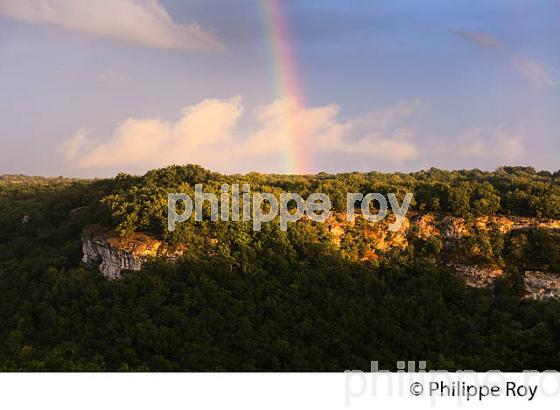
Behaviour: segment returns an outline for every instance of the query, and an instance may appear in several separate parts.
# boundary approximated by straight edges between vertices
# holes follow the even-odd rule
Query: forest
[[[0,175],[0,369],[6,371],[342,371],[352,369],[368,370],[375,359],[383,369],[395,369],[397,361],[426,361],[428,369],[485,371],[491,369],[508,371],[560,369],[560,303],[522,300],[520,274],[525,268],[560,273],[560,234],[553,232],[524,232],[508,235],[479,234],[462,242],[451,251],[435,238],[412,241],[404,251],[387,251],[382,258],[367,262],[355,257],[361,238],[336,249],[322,224],[290,224],[285,232],[276,223],[266,224],[256,233],[248,223],[197,221],[182,222],[172,233],[167,230],[167,192],[193,193],[195,183],[203,184],[206,191],[219,192],[220,184],[249,183],[253,192],[297,192],[304,198],[317,191],[328,194],[336,211],[346,211],[346,193],[395,192],[400,202],[407,191],[415,195],[409,211],[416,214],[431,213],[472,219],[485,214],[560,219],[560,172],[538,171],[530,167],[503,167],[492,172],[476,170],[448,171],[433,169],[411,173],[358,173],[305,175],[301,176],[264,174],[222,175],[192,164],[153,170],[142,176],[120,174],[113,178],[92,180]],[[154,235],[170,245],[187,244],[187,252],[175,263],[155,259],[138,272],[125,272],[120,280],[107,280],[98,270],[81,266],[81,231],[94,224],[111,227],[123,238],[136,230]],[[509,273],[492,289],[469,289],[440,262],[451,252],[474,257],[503,266]]]

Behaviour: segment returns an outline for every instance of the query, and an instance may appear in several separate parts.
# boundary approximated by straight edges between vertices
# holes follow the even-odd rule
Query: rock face
[[[523,298],[535,300],[560,299],[560,276],[550,274],[536,271],[527,271],[524,275],[524,281],[526,294]]]
[[[142,266],[142,262],[131,254],[108,246],[106,242],[96,239],[83,239],[82,244],[83,254],[82,263],[89,266],[98,265],[100,270],[105,277],[112,279],[120,277],[120,274],[123,269],[134,270],[140,270]]]
[[[441,234],[440,230],[436,226],[436,219],[434,215],[430,214],[424,214],[426,215],[421,215],[413,219],[413,223],[412,226],[413,230],[412,234],[422,239],[428,239],[434,236],[440,236]]]
[[[338,248],[346,241],[353,241],[358,236],[365,239],[369,246],[362,257],[365,260],[378,258],[378,253],[386,252],[391,249],[405,249],[408,245],[407,235],[410,227],[410,222],[408,218],[403,218],[401,228],[395,232],[390,232],[388,225],[394,222],[394,216],[388,217],[387,220],[380,222],[371,222],[367,220],[360,214],[356,214],[354,220],[348,221],[345,214],[336,213],[332,213],[325,223],[328,231],[331,235],[331,240]]]
[[[381,253],[391,249],[404,249],[408,246],[410,237],[425,239],[433,237],[440,237],[448,245],[477,231],[494,231],[504,234],[517,230],[543,229],[560,230],[560,220],[548,220],[531,218],[496,216],[483,216],[467,221],[463,218],[448,216],[436,216],[431,214],[414,215],[410,218],[404,218],[401,228],[396,232],[391,232],[387,226],[394,221],[394,216],[390,216],[385,220],[379,223],[366,221],[361,214],[357,213],[354,221],[348,221],[345,214],[332,212],[326,222],[327,228],[331,235],[331,239],[336,246],[340,247],[344,241],[352,241],[357,233],[369,242],[369,250],[363,255],[365,259],[375,259]]]
[[[365,245],[357,256],[360,260],[373,260],[378,258],[382,253],[392,249],[403,250],[408,247],[410,238],[428,239],[432,237],[439,237],[452,246],[454,241],[478,231],[497,231],[503,234],[516,230],[543,229],[560,230],[560,220],[546,220],[530,218],[495,216],[482,216],[469,221],[454,216],[439,216],[430,214],[416,215],[403,219],[401,229],[392,233],[387,226],[394,221],[394,216],[390,216],[382,222],[376,223],[365,220],[362,215],[356,213],[354,221],[348,221],[345,214],[333,212],[325,223],[334,245],[341,247],[359,238]],[[98,227],[91,227],[82,233],[83,255],[82,263],[91,266],[98,266],[101,272],[108,278],[119,278],[122,270],[140,270],[147,259],[157,257],[173,260],[183,253],[184,248],[171,250],[161,241],[151,236],[141,233],[136,233],[127,237],[119,237],[114,231]],[[527,272],[525,276],[526,297],[532,299],[556,298],[560,293],[560,278],[539,272]],[[480,288],[492,287],[496,279],[503,275],[503,271],[496,267],[471,266],[462,264],[451,264],[457,274],[469,286]]]
[[[426,214],[413,217],[411,225],[416,228],[416,235],[425,239],[435,235],[438,235],[445,239],[451,240],[461,238],[470,234],[474,231],[495,231],[506,234],[512,231],[537,229],[560,230],[560,220],[553,220],[532,218],[496,216],[483,216],[475,218],[469,223],[463,218],[449,216],[445,216],[439,219],[430,214]]]
[[[136,233],[127,237],[119,237],[114,231],[98,227],[90,227],[82,232],[82,246],[83,254],[82,263],[88,266],[97,266],[104,276],[111,279],[119,278],[122,270],[130,270],[137,271],[141,269],[143,262],[152,257],[162,257],[169,260],[175,259],[183,253],[183,249],[170,250],[160,241],[148,235],[141,233]]]
[[[461,218],[446,216],[443,220],[439,221],[439,230],[442,236],[446,239],[458,239],[467,235],[469,231],[463,218]]]
[[[496,267],[484,267],[473,265],[452,264],[448,266],[453,268],[457,276],[464,281],[467,286],[478,288],[492,288],[496,279],[500,277],[504,274],[503,270]]]
[[[525,290],[524,299],[535,300],[544,300],[551,299],[560,300],[560,276],[555,274],[547,273],[536,271],[526,271],[524,274],[524,286]],[[496,267],[486,267],[474,265],[468,265],[452,264],[448,266],[453,268],[457,276],[464,281],[467,286],[478,288],[492,288],[496,280],[504,274],[503,270]]]

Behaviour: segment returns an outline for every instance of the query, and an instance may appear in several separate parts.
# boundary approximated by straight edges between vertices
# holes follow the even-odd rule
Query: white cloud
[[[92,138],[83,128],[61,146],[61,153],[70,166],[84,170],[102,170],[109,175],[117,171],[144,173],[147,169],[175,164],[195,163],[219,172],[231,173],[255,171],[266,172],[286,172],[286,157],[294,154],[296,147],[314,166],[307,171],[314,172],[324,169],[340,171],[382,169],[418,169],[430,166],[492,169],[500,165],[517,163],[527,156],[526,139],[512,128],[504,126],[470,128],[456,136],[436,139],[420,134],[407,124],[425,105],[421,100],[408,100],[375,110],[357,118],[342,119],[339,106],[333,104],[315,107],[303,107],[293,98],[278,99],[251,112],[248,118],[241,121],[244,110],[240,96],[229,99],[209,99],[184,108],[176,121],[167,121],[160,118],[128,118],[121,123],[110,136],[100,139]]]
[[[108,69],[98,74],[97,81],[101,82],[110,83],[123,83],[127,82],[131,79],[129,74],[125,72]]]
[[[252,130],[242,136],[236,129],[243,111],[240,97],[227,100],[209,99],[183,109],[181,117],[176,121],[165,121],[159,118],[128,118],[116,129],[111,137],[98,141],[89,138],[84,129],[78,132],[61,147],[62,153],[70,164],[80,168],[95,168],[114,167],[118,169],[141,170],[177,163],[197,163],[212,169],[225,172],[235,172],[254,170],[282,172],[283,158],[294,150],[294,144],[309,156],[316,159],[329,154],[344,154],[357,159],[376,158],[397,166],[420,155],[413,141],[413,132],[400,123],[414,113],[419,105],[418,101],[404,102],[374,112],[367,116],[344,121],[339,119],[339,107],[335,105],[316,107],[302,107],[292,98],[279,99],[254,111]]]
[[[522,137],[514,133],[505,131],[501,126],[495,129],[490,129],[478,128],[469,130],[460,135],[456,142],[454,143],[456,151],[459,156],[474,159],[490,160],[508,163],[518,160],[523,157],[525,150]],[[453,152],[452,147],[448,147],[447,152]]]
[[[197,24],[184,24],[176,23],[157,0],[0,0],[0,14],[9,18],[30,23],[43,24],[53,24],[64,28],[96,35],[106,36],[143,46],[191,51],[219,50],[223,48],[222,42],[212,33],[203,29]]]
[[[74,161],[84,150],[89,148],[87,133],[86,129],[80,129],[72,138],[64,142],[59,149],[59,152],[64,156],[67,161]]]
[[[97,168],[114,166],[127,168],[131,167],[146,169],[176,163],[197,162],[207,162],[225,147],[231,146],[232,130],[243,110],[238,97],[226,100],[207,99],[198,104],[185,108],[180,119],[175,122],[164,121],[158,118],[128,118],[116,129],[111,137],[104,141],[95,141],[87,137],[85,131],[81,130],[73,137],[63,144],[62,151],[66,159],[81,168]]]
[[[295,138],[298,145],[306,151],[324,147],[329,140],[339,140],[345,134],[345,126],[337,121],[339,109],[336,105],[330,105],[319,107],[302,107],[292,98],[283,98],[275,101],[269,105],[258,108],[255,112],[255,117],[258,123],[257,130],[251,133],[245,144],[245,151],[253,155],[265,155],[276,154],[290,151]]]
[[[413,143],[409,141],[412,132],[399,125],[401,121],[413,114],[420,105],[418,101],[406,101],[376,111],[365,116],[344,121],[338,119],[340,108],[335,105],[305,108],[300,106],[293,99],[288,98],[278,100],[268,106],[262,108],[257,111],[257,118],[261,126],[259,130],[251,135],[246,145],[247,152],[258,154],[268,154],[289,150],[290,139],[286,135],[297,134],[297,144],[304,145],[304,151],[317,154],[326,153],[345,153],[360,157],[368,157],[381,158],[393,163],[399,163],[416,157],[418,153]]]

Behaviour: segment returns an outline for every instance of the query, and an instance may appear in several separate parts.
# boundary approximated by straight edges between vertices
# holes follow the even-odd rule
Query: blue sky
[[[267,1],[229,0],[180,1],[130,0],[75,1],[65,0],[0,0],[0,173],[82,176],[110,176],[117,172],[144,173],[147,169],[175,163],[196,163],[221,172],[291,172],[285,161],[295,142],[308,156],[305,172],[366,170],[407,171],[431,167],[492,169],[505,164],[523,164],[556,171],[560,149],[560,51],[557,40],[560,36],[560,1],[342,1],[278,0],[292,40],[288,46],[294,53],[302,101],[275,93],[276,79],[270,65],[268,40],[260,6]]]

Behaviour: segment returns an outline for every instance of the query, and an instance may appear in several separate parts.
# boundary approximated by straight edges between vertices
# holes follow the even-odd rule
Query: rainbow
[[[302,88],[298,77],[297,66],[288,25],[282,10],[281,0],[258,0],[267,36],[267,51],[269,59],[270,70],[274,79],[274,91],[276,99],[287,99],[290,103],[286,105],[283,115],[284,130],[283,130],[286,141],[285,164],[286,162],[285,172],[291,174],[304,174],[312,171],[310,155],[306,152],[305,146],[300,139],[304,125],[295,115],[290,107],[304,107]]]

